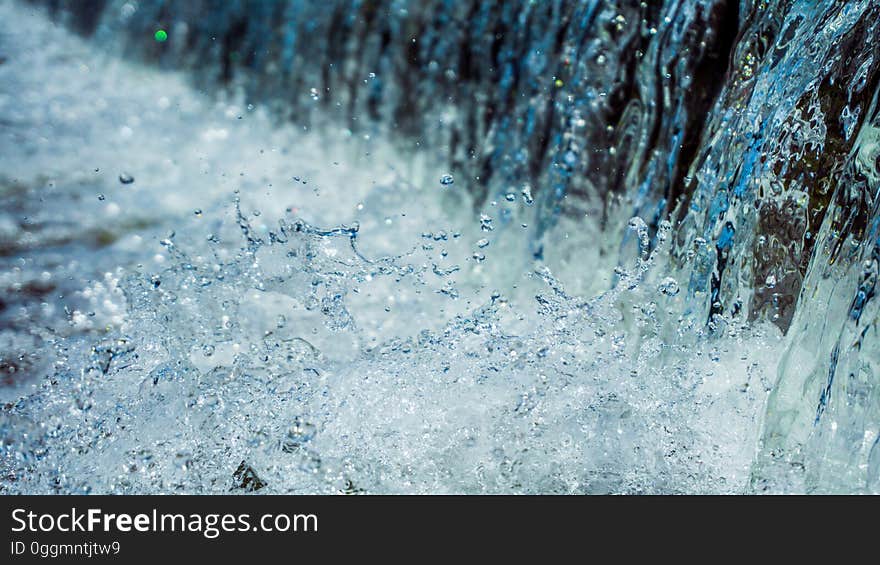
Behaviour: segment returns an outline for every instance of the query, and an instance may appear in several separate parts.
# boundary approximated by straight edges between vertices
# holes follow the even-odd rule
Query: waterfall
[[[378,142],[403,163],[428,163],[409,172],[411,183],[442,189],[435,209],[419,197],[423,258],[371,239],[367,232],[392,215],[326,224],[320,214],[264,225],[236,200],[233,225],[223,241],[243,236],[241,249],[200,264],[211,248],[181,241],[184,225],[165,245],[171,267],[163,273],[139,272],[122,284],[129,313],[123,336],[102,343],[74,371],[107,406],[87,430],[100,429],[118,398],[140,398],[140,416],[173,420],[196,405],[204,421],[185,423],[190,440],[225,417],[243,432],[235,447],[204,447],[261,457],[270,483],[373,491],[680,492],[878,492],[880,484],[880,389],[874,291],[880,264],[880,219],[875,201],[880,187],[880,0],[705,0],[619,1],[187,0],[42,0],[29,3],[85,38],[89,49],[152,73],[181,75],[208,99],[261,108],[271,126]],[[421,303],[379,328],[386,304],[364,299],[361,286],[406,287],[417,294],[426,283],[431,295],[455,301],[468,285],[493,293],[409,334],[405,318],[443,307]],[[154,475],[188,490],[211,490],[170,461],[179,456],[204,472],[223,457],[201,452],[189,439],[168,452]],[[154,362],[123,362],[138,384],[103,390],[98,383],[134,351],[160,352]],[[209,327],[204,316],[213,303],[262,313],[246,323]],[[284,431],[253,423],[233,406],[245,402],[282,415]],[[476,241],[456,265],[430,255],[460,238]],[[270,313],[291,308],[315,333],[306,336]],[[254,454],[280,433],[289,461]],[[77,490],[102,471],[93,460],[65,489]],[[447,219],[474,216],[473,233],[436,225]],[[99,490],[158,483],[103,477]],[[93,446],[103,462],[136,456]],[[700,423],[682,421],[694,405]],[[536,298],[539,315],[519,304]],[[390,190],[380,203],[399,206]],[[41,411],[22,407],[24,419]],[[440,188],[438,166],[449,179]]]

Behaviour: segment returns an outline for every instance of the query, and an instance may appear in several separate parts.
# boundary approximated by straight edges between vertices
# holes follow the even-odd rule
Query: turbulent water
[[[7,493],[253,492],[272,493],[659,493],[880,492],[880,391],[874,293],[880,255],[876,198],[880,179],[880,2],[707,0],[454,2],[356,1],[3,1],[0,37],[0,390],[0,490]]]

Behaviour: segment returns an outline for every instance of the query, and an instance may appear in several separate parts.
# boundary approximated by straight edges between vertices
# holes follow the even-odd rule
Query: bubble
[[[679,284],[674,278],[670,277],[665,277],[658,286],[658,291],[662,294],[669,296],[673,296],[677,295],[680,291]]]
[[[296,416],[293,420],[292,424],[288,429],[282,441],[282,450],[289,453],[296,451],[314,438],[317,432],[317,427],[300,416]]]
[[[650,247],[650,242],[647,224],[639,217],[632,217],[628,223],[628,227],[635,232],[638,239],[640,257],[644,260],[648,258]]]
[[[454,177],[450,174],[445,174],[440,177],[440,184],[444,186],[449,186],[453,184],[454,184]]]

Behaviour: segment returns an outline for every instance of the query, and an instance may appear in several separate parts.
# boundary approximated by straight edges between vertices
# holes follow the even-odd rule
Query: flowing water
[[[357,1],[2,1],[0,40],[0,390],[0,490],[7,493],[251,492],[274,493],[669,493],[880,492],[880,392],[874,292],[880,256],[876,195],[880,179],[880,2],[710,0],[453,2]]]

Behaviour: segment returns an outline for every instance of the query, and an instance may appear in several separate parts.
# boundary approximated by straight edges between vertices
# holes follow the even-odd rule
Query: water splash
[[[880,473],[874,295],[877,267],[879,4],[876,0],[748,2],[704,0],[631,3],[603,2],[329,2],[228,3],[216,11],[191,2],[103,2],[88,8],[52,3],[54,15],[113,50],[188,73],[201,89],[218,92],[220,118],[178,81],[154,101],[152,114],[114,124],[114,135],[144,143],[143,123],[173,111],[196,126],[141,146],[130,195],[115,194],[95,179],[119,166],[112,149],[100,161],[81,136],[108,137],[101,118],[70,142],[58,126],[88,124],[65,110],[67,90],[48,84],[45,135],[22,133],[6,159],[9,210],[44,222],[5,218],[0,242],[27,265],[2,276],[27,316],[2,315],[12,328],[3,367],[47,376],[41,390],[3,409],[5,489],[13,491],[217,491],[235,487],[264,492],[877,492]],[[44,248],[65,259],[82,252],[58,242],[110,242],[147,227],[166,243],[151,263],[133,250],[140,242],[116,246],[100,276],[83,278],[79,265],[63,263],[72,278],[45,276]],[[59,206],[34,207],[39,187],[54,191],[55,171],[36,181],[46,156],[43,138],[54,148],[65,186],[82,182],[116,220],[58,222]],[[288,120],[321,145],[346,139],[341,155],[383,155],[394,170],[379,181],[304,166],[318,153],[276,125]],[[259,160],[264,173],[226,170],[222,163],[263,146],[294,147],[298,162],[296,202],[281,204],[267,186],[295,177],[276,161]],[[133,76],[130,67],[104,67],[89,55],[99,93]],[[205,173],[221,184],[201,192],[156,190],[143,199],[158,170],[169,186],[202,186]],[[126,101],[79,107],[92,117]],[[185,147],[184,139],[199,140],[169,163],[167,146]],[[41,122],[10,104],[3,106],[23,123]],[[72,303],[42,299],[60,287]],[[180,422],[171,439],[159,423]],[[158,21],[168,41],[151,40]],[[203,211],[185,222],[174,211]],[[204,157],[207,146],[233,147]],[[45,56],[35,68],[58,68]]]
[[[172,265],[158,274],[134,273],[124,280],[129,316],[119,336],[100,343],[82,362],[72,352],[51,385],[5,409],[6,429],[36,426],[48,431],[17,447],[10,489],[29,492],[220,492],[235,488],[276,492],[743,492],[748,479],[748,446],[755,440],[766,390],[761,384],[775,338],[750,329],[720,348],[694,333],[695,347],[673,346],[666,333],[677,327],[671,296],[644,282],[663,247],[634,260],[632,270],[620,270],[620,286],[590,301],[568,295],[547,268],[529,275],[539,292],[530,300],[512,301],[497,293],[479,307],[430,330],[395,329],[390,339],[368,340],[362,322],[382,318],[381,297],[355,305],[349,299],[369,281],[419,279],[423,273],[403,257],[366,258],[356,249],[356,228],[316,229],[301,221],[284,222],[256,240],[250,220],[236,214],[241,239],[233,255],[223,262],[193,260],[196,253],[204,258],[214,242],[171,245]],[[741,436],[727,443],[718,436],[726,433]],[[744,354],[732,345],[750,343]]]

